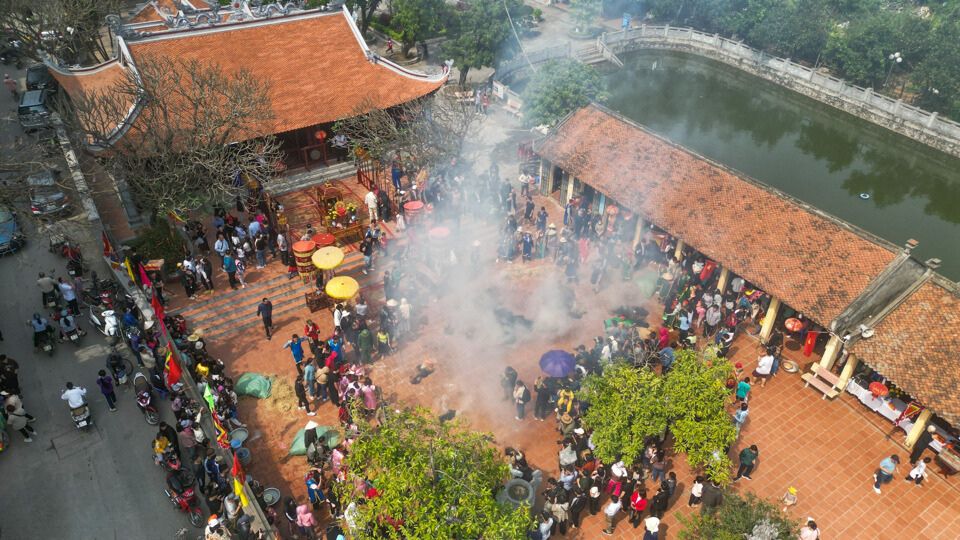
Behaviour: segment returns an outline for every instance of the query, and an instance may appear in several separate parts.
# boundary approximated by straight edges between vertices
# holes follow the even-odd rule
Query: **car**
[[[6,207],[0,206],[0,255],[13,253],[20,249],[27,241],[21,231],[15,215],[12,210]]]
[[[21,127],[28,132],[46,128],[50,126],[50,114],[49,103],[51,90],[46,89],[41,90],[29,90],[21,95],[18,110],[18,116]]]
[[[36,64],[28,67],[26,71],[26,86],[27,90],[32,90],[55,89],[57,84],[56,80],[53,78],[45,64]]]
[[[45,169],[45,170],[29,175],[26,180],[29,190],[32,215],[40,217],[50,217],[70,212],[70,203],[68,198],[58,186],[58,181],[62,172],[56,169]]]

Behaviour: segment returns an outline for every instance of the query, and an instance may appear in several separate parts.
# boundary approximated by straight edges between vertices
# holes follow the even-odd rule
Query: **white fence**
[[[604,34],[598,40],[599,48],[617,53],[648,48],[673,49],[696,53],[720,61],[792,89],[813,98],[956,156],[960,157],[960,123],[941,118],[938,113],[926,111],[892,98],[875,93],[872,89],[859,87],[783,58],[772,56],[736,41],[688,28],[644,25],[640,27]]]

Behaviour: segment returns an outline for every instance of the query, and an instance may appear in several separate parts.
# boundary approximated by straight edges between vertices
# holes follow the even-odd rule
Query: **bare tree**
[[[40,61],[42,51],[57,57],[65,64],[90,64],[110,59],[110,39],[104,23],[107,15],[118,14],[124,5],[123,0],[0,0],[0,26],[20,43],[20,49],[25,56]]]
[[[111,147],[105,154],[106,167],[129,183],[140,205],[152,211],[182,211],[195,209],[205,204],[226,202],[242,194],[249,180],[268,181],[274,176],[281,157],[280,144],[272,137],[273,113],[266,83],[244,70],[228,73],[215,64],[167,58],[138,59],[136,75],[132,72],[111,87],[99,92],[72,97],[73,111],[71,124],[87,143]],[[116,125],[128,116],[132,106],[138,108],[121,137],[116,136]]]
[[[376,108],[369,100],[361,103],[350,118],[338,121],[334,126],[334,132],[347,136],[353,150],[361,149],[371,159],[381,162],[388,162],[397,156],[418,168],[437,165],[460,157],[467,137],[473,133],[476,127],[476,117],[472,101],[464,103],[442,91],[386,110]]]

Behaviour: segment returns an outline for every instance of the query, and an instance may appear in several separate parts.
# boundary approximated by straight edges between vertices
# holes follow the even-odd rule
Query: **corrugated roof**
[[[855,232],[853,228],[676,145],[599,106],[591,105],[574,113],[538,146],[539,154],[616,201],[639,214],[826,327],[849,304],[853,301],[895,256],[890,249]]]

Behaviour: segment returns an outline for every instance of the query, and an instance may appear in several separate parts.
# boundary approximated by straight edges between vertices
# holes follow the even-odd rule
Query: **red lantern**
[[[325,131],[323,130],[317,130],[315,133],[315,138],[320,141],[322,141],[326,139],[327,135]]]

